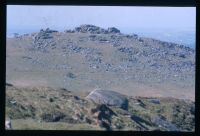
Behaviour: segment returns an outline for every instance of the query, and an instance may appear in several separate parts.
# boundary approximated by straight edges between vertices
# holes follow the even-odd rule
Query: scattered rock
[[[80,100],[81,99],[77,96],[74,96],[75,101],[76,100]]]
[[[19,38],[21,36],[17,33],[14,33],[14,38]]]
[[[139,38],[138,41],[142,43],[145,41],[141,38]]]
[[[192,105],[192,106],[190,110],[191,114],[193,114],[194,116],[195,112],[195,105]]]
[[[24,56],[22,56],[23,59],[27,59],[28,60],[32,59],[32,57]]]
[[[155,99],[152,99],[151,102],[155,104],[160,104],[160,101]]]
[[[14,85],[10,83],[6,83],[6,86],[8,86],[12,87]]]
[[[10,101],[11,104],[14,105],[17,103],[15,100]]]
[[[75,33],[75,30],[66,30],[63,32],[68,33]]]
[[[128,47],[123,47],[118,49],[120,52],[127,53],[131,55],[135,53],[135,49],[134,51],[133,47],[127,48]]]
[[[90,118],[86,117],[84,117],[85,122],[89,124],[93,123],[92,122],[92,120]]]
[[[179,130],[175,124],[173,124],[170,122],[166,120],[164,120],[161,118],[157,116],[155,117],[154,117],[150,120],[159,127],[166,129],[168,131],[179,131]]]
[[[97,36],[95,35],[90,35],[89,38],[91,41],[95,41]]]
[[[51,102],[54,102],[54,99],[53,98],[49,98],[50,103]]]
[[[58,112],[56,113],[45,113],[41,115],[41,119],[46,122],[57,122],[64,118],[66,116],[62,113]]]
[[[66,76],[70,78],[76,78],[76,77],[73,73],[69,72],[68,72]]]
[[[180,54],[179,57],[183,58],[187,58],[186,57],[184,54]]]

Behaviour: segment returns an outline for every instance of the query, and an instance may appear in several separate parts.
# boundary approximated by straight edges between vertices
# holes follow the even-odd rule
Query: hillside
[[[64,32],[59,32],[48,29],[46,30],[42,30],[38,33],[19,36],[15,38],[7,38],[7,47],[6,64],[7,68],[6,73],[7,82],[17,85],[26,86],[49,86],[54,88],[61,87],[78,92],[89,92],[96,88],[115,90],[125,94],[130,94],[134,96],[172,96],[178,98],[184,98],[194,100],[195,82],[195,50],[178,44],[165,42],[149,38],[144,38],[137,35],[127,35],[123,34],[116,28],[105,29],[91,25],[82,25],[72,30],[67,30]]]
[[[30,129],[39,130],[115,130],[148,131],[194,131],[195,127],[195,116],[194,118],[195,109],[194,102],[187,100],[182,100],[169,97],[162,98],[150,97],[138,97],[126,96],[128,100],[128,109],[123,109],[119,107],[112,106],[108,106],[104,104],[97,104],[84,97],[88,94],[78,96],[71,92],[63,88],[54,89],[47,87],[43,87],[25,88],[10,85],[6,85],[6,116],[11,118],[11,122],[14,129],[23,130],[32,130]]]
[[[185,46],[162,41],[155,39],[137,36],[137,34],[129,35],[121,33],[117,28],[113,27],[106,29],[91,25],[82,25],[72,30],[67,30],[63,32],[59,32],[48,28],[37,33],[21,35],[17,35],[13,38],[7,38],[6,67],[6,116],[11,118],[13,123],[14,129],[61,129],[108,130],[127,130],[152,131],[156,130],[167,131],[194,131],[194,118],[195,107],[194,103],[195,97],[195,50]],[[95,90],[101,90],[102,95],[92,96],[94,101],[97,98],[104,103],[95,102],[88,99],[88,95]],[[126,109],[113,106],[120,103],[120,97],[122,103],[125,99]],[[116,93],[108,93],[104,90],[112,90]],[[111,98],[107,94],[114,94]]]

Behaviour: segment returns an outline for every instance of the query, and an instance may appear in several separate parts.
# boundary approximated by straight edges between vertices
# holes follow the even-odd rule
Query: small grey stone
[[[160,101],[155,99],[152,99],[151,102],[155,104],[160,104]]]

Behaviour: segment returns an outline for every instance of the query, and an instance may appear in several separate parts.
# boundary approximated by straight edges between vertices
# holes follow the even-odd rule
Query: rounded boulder
[[[95,90],[91,92],[90,93],[86,98],[89,99],[98,104],[104,104],[108,106],[113,106],[121,108],[125,110],[128,110],[128,100],[124,95],[114,91],[108,90]]]

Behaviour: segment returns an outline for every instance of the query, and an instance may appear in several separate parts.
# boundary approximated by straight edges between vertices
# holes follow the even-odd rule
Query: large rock
[[[123,95],[114,91],[106,90],[95,90],[91,92],[86,98],[91,100],[98,104],[104,104],[108,106],[114,106],[119,107],[125,110],[129,109],[128,108],[128,99]]]

